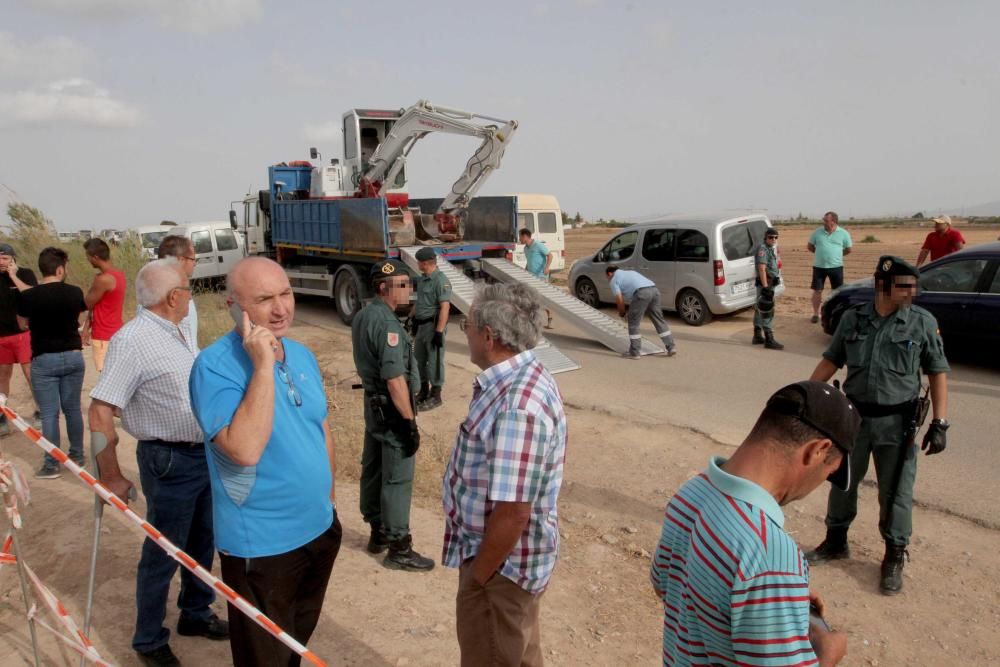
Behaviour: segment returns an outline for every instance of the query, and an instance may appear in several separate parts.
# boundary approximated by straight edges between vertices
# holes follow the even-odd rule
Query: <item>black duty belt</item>
[[[179,449],[192,450],[204,448],[204,442],[182,442],[158,440],[148,440],[147,443]]]
[[[414,324],[418,326],[422,326],[423,325],[435,321],[436,317],[431,317],[423,319],[414,318]]]
[[[854,405],[862,417],[869,418],[874,418],[898,415],[903,415],[911,413],[914,407],[913,400],[891,405],[864,402],[851,399]]]

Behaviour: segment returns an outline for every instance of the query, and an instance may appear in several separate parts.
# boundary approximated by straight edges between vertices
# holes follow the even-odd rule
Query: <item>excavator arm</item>
[[[517,121],[500,119],[438,105],[421,100],[404,112],[370,158],[368,167],[361,176],[356,197],[379,197],[384,183],[392,183],[405,164],[407,157],[417,142],[431,132],[441,132],[478,137],[483,140],[468,162],[464,171],[452,186],[434,217],[441,233],[454,232],[457,227],[457,218],[491,173],[499,167],[505,149],[518,126]]]

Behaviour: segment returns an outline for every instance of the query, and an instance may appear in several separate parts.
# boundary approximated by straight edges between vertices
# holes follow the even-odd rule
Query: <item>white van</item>
[[[176,226],[172,224],[149,225],[134,228],[128,231],[137,235],[142,246],[144,255],[147,260],[152,260],[156,259],[157,250],[162,239],[165,236]]]
[[[191,239],[197,259],[197,264],[192,278],[210,280],[224,277],[244,255],[242,239],[233,229],[228,221],[212,221],[186,223],[170,228],[168,234],[174,236],[183,236]]]
[[[638,271],[654,282],[661,293],[662,305],[666,310],[675,310],[688,325],[699,326],[710,321],[712,317],[753,307],[756,297],[756,273],[754,252],[771,226],[770,220],[762,213],[749,211],[741,214],[730,212],[701,216],[673,216],[629,226],[616,233],[594,255],[575,261],[570,271],[569,287],[576,297],[591,307],[614,302],[606,272],[607,266],[613,264],[621,268]],[[775,289],[776,296],[784,293],[784,282]]]
[[[555,196],[542,194],[515,194],[517,201],[517,229],[527,228],[532,231],[532,238],[543,242],[554,256],[550,268],[552,272],[563,270],[565,266],[565,241],[561,208]],[[523,268],[526,264],[523,244],[517,244],[514,255],[514,263]]]

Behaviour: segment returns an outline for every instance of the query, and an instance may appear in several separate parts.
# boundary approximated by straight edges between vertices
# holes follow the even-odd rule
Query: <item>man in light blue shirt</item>
[[[627,317],[629,337],[629,349],[622,356],[632,360],[640,359],[642,339],[639,329],[643,316],[648,314],[665,347],[665,353],[667,357],[676,355],[676,346],[669,326],[663,316],[660,292],[653,282],[636,271],[623,270],[614,265],[610,265],[605,269],[613,294],[616,298],[618,312],[620,317]]]
[[[811,323],[818,323],[824,283],[828,277],[832,289],[838,289],[843,283],[843,258],[851,252],[852,242],[849,232],[838,226],[839,218],[836,212],[828,211],[823,218],[823,226],[815,230],[808,241],[807,249],[815,255],[811,287],[813,291],[812,298],[813,313]]]
[[[544,243],[533,239],[532,230],[523,227],[519,232],[519,241],[523,244],[526,262],[526,270],[533,275],[547,282],[550,280],[550,269],[553,259],[551,252]],[[545,328],[552,329],[552,320],[551,311],[546,309],[547,320]]]

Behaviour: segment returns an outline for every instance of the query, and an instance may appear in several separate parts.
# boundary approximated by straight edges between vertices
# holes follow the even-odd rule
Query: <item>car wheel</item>
[[[685,289],[677,296],[677,311],[683,321],[687,324],[693,326],[700,326],[711,321],[712,315],[707,303],[703,296],[695,290],[691,289]]]
[[[600,302],[596,285],[588,278],[584,277],[579,279],[575,286],[575,297],[585,304],[593,308],[597,308]]]

